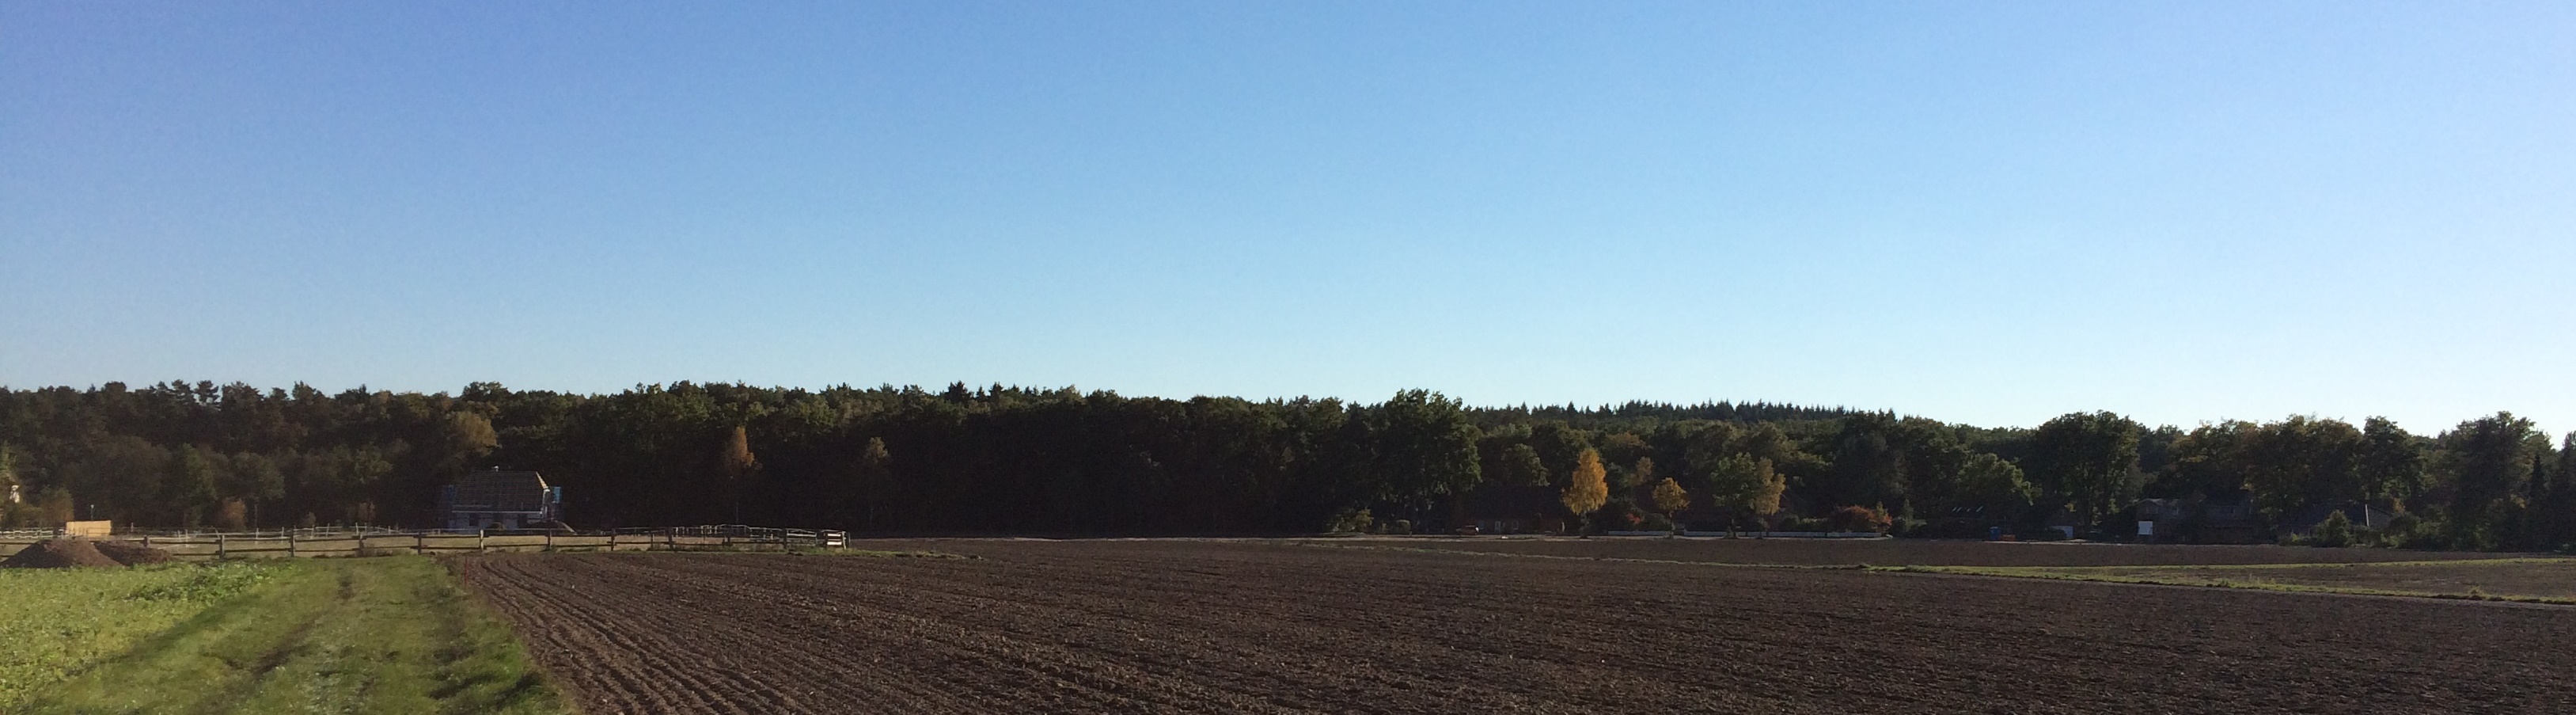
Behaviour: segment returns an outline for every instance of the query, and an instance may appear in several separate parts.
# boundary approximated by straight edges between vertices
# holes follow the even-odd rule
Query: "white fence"
[[[1745,538],[1811,538],[1834,539],[1863,539],[1886,538],[1884,534],[1873,532],[1776,531],[1741,531],[1733,534]],[[1660,531],[1609,531],[1604,533],[1609,536],[1672,536],[1672,532]],[[1679,535],[1691,537],[1717,537],[1730,536],[1728,531],[1684,531]]]
[[[343,557],[406,554],[615,551],[782,551],[799,548],[844,548],[847,544],[846,532],[725,525],[621,530],[610,533],[490,533],[369,529],[304,529],[276,532],[146,532],[109,537],[167,551],[179,560],[209,560],[238,558]],[[0,557],[10,556],[35,541],[56,536],[51,530],[33,534],[0,533]]]

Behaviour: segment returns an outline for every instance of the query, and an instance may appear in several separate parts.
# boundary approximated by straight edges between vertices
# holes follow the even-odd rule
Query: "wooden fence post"
[[[287,536],[288,548],[290,558],[298,557],[296,538],[294,534],[290,532]]]
[[[220,532],[216,534],[217,556],[218,561],[226,559],[226,550],[225,535]]]

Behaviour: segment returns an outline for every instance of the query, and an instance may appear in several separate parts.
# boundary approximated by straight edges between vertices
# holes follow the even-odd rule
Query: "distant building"
[[[498,469],[471,473],[441,490],[439,507],[447,529],[462,531],[490,529],[513,530],[540,527],[560,519],[561,488],[548,486],[537,471],[503,471]]]
[[[2188,498],[2142,499],[2133,505],[2138,523],[2138,533],[2141,541],[2161,543],[2245,544],[2269,543],[2268,530],[2255,509],[2250,491],[2235,490],[2217,495]]]

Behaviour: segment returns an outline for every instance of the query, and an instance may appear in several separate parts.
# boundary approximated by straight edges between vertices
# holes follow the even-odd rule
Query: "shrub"
[[[1675,522],[1660,514],[1646,513],[1632,516],[1635,520],[1633,528],[1646,531],[1673,531]]]
[[[2330,547],[2344,547],[2352,544],[2353,532],[2350,520],[2343,511],[2338,510],[2333,512],[2316,526],[2313,541],[2315,546]]]
[[[1867,507],[1853,505],[1840,508],[1828,515],[1824,524],[1829,531],[1887,533],[1892,524],[1891,517],[1883,510]]]
[[[1325,526],[1325,531],[1333,533],[1353,533],[1366,531],[1375,523],[1368,509],[1358,509],[1356,510],[1346,510],[1333,517]]]
[[[1588,522],[1589,530],[1595,533],[1606,530],[1633,530],[1639,522],[1641,513],[1633,502],[1623,498],[1614,498],[1606,502],[1590,515]]]

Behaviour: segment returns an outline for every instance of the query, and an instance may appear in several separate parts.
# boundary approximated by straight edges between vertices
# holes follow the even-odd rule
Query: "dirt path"
[[[1927,712],[2553,712],[2576,711],[2575,609],[2492,609],[2465,604],[1803,570],[1729,568],[1202,542],[959,542],[976,560],[704,554],[497,555],[472,559],[467,578],[522,629],[536,656],[594,712]]]

